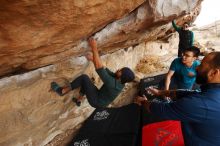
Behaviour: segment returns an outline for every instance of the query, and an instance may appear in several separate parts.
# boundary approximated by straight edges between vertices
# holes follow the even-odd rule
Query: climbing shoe
[[[72,96],[72,101],[78,106],[82,105],[81,104],[81,100],[80,102],[77,98],[73,97]]]
[[[62,88],[55,82],[51,82],[51,89],[55,92],[60,96],[63,96],[65,94],[62,94]]]

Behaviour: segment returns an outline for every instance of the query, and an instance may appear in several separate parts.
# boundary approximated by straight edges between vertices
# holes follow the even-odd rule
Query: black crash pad
[[[79,132],[71,142],[69,146],[120,146],[138,146],[140,141],[141,123],[141,107],[135,104],[132,104],[118,108],[99,108],[94,111],[90,117],[86,120],[84,124],[81,128]]]
[[[151,77],[147,77],[140,80],[139,87],[139,95],[141,96],[145,95],[147,97],[151,100],[151,99],[158,98],[158,97],[153,96],[149,94],[145,91],[145,88],[147,88],[151,86],[156,88],[160,89],[164,88],[164,83],[166,75],[167,74],[162,74],[154,76]]]

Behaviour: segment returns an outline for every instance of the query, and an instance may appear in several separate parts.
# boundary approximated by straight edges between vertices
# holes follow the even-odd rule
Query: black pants
[[[185,50],[179,47],[178,50],[178,57],[182,57],[182,54],[184,51]]]
[[[79,87],[81,87],[80,92],[81,95],[86,95],[88,101],[91,106],[96,107],[94,108],[100,107],[98,102],[99,100],[98,93],[99,91],[97,87],[96,87],[88,76],[89,75],[82,74],[70,83],[71,85],[71,89],[73,90]]]

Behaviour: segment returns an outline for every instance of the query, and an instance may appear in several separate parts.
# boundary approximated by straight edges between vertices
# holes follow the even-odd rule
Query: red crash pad
[[[170,121],[166,121],[149,124],[143,127],[142,130],[142,146],[184,146],[184,142],[182,134],[181,125],[182,124],[178,121],[168,120]]]

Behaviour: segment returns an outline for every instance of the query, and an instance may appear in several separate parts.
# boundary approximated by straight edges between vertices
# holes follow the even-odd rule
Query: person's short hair
[[[190,22],[184,22],[183,25],[187,24],[189,28],[190,27],[192,26],[192,23]]]
[[[198,57],[200,54],[200,49],[198,47],[194,46],[190,47],[184,50],[184,52],[188,51],[193,52],[194,57]]]
[[[122,74],[121,75],[121,83],[124,84],[128,82],[130,82],[134,80],[135,76],[133,72],[130,68],[126,67],[125,67],[121,69]]]
[[[211,66],[213,66],[215,68],[220,68],[220,52],[219,51],[217,52],[212,52],[213,56],[212,60],[211,61]]]

